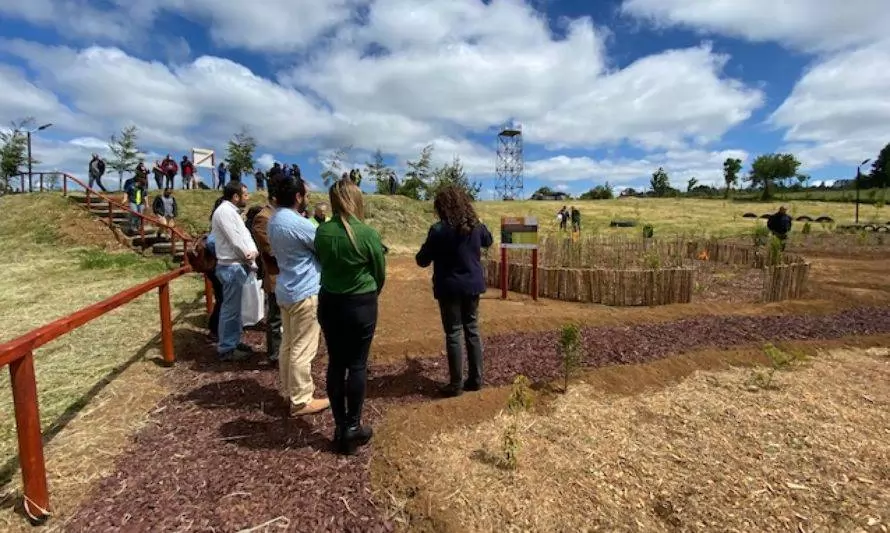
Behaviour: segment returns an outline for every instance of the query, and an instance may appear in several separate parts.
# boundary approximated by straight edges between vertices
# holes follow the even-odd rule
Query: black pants
[[[468,363],[468,372],[467,383],[477,386],[482,387],[483,353],[482,344],[478,326],[478,317],[479,295],[473,296],[459,296],[439,299],[440,312],[445,336],[451,386],[459,390],[463,388],[463,349],[465,346]],[[462,347],[461,338],[462,332],[464,342]]]
[[[101,176],[90,176],[89,184],[89,188],[93,188],[93,184],[98,185],[98,186],[103,192],[107,192],[107,191],[103,184],[101,180]]]
[[[164,181],[165,177],[163,174],[156,172],[154,174],[154,178],[158,189],[162,189],[164,185]]]
[[[282,322],[280,309],[277,303],[276,297],[274,292],[269,293],[265,293],[266,299],[266,336],[267,356],[270,361],[277,361],[282,337],[281,330]]]
[[[339,426],[353,427],[361,423],[362,409],[366,392],[368,355],[376,327],[378,312],[378,302],[376,293],[352,295],[342,295],[327,293],[322,291],[319,296],[318,316],[328,350],[327,393],[335,423]]]
[[[210,279],[212,284],[214,296],[214,302],[213,309],[208,321],[208,329],[214,336],[218,336],[219,317],[223,299],[223,285],[212,271],[206,274]]]
[[[172,189],[174,188],[175,174],[167,174],[166,176],[166,180],[165,187],[168,188]]]

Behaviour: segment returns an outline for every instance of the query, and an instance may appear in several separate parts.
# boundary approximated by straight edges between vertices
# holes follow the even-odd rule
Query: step
[[[159,242],[151,246],[153,253],[160,255],[170,255],[172,247],[172,243],[168,242]],[[184,245],[181,241],[177,241],[175,249],[177,253],[184,253]]]

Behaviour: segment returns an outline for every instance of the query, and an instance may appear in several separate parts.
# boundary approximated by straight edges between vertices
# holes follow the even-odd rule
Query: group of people
[[[571,221],[572,233],[580,232],[581,228],[581,213],[574,205],[569,208],[563,206],[557,213],[557,220],[560,230],[564,231],[567,230],[568,223]]]
[[[206,239],[205,253],[211,256],[215,265],[209,273],[218,300],[210,319],[210,331],[216,338],[219,361],[240,361],[253,357],[254,349],[240,341],[243,328],[241,312],[242,290],[252,271],[260,275],[266,298],[266,357],[278,366],[281,394],[288,404],[290,416],[312,415],[330,409],[336,426],[333,439],[336,452],[351,455],[372,438],[372,429],[361,421],[367,381],[367,364],[378,316],[378,298],[386,282],[386,250],[377,231],[364,222],[363,193],[348,175],[334,183],[327,192],[333,216],[328,218],[324,204],[318,204],[310,216],[308,187],[298,172],[269,174],[268,204],[250,209],[244,219],[240,213],[248,207],[249,191],[239,180],[227,182],[211,216],[211,230]],[[441,392],[450,397],[483,387],[482,345],[478,327],[479,296],[486,291],[481,263],[481,249],[492,245],[492,235],[477,217],[468,194],[458,187],[447,187],[437,194],[433,204],[440,220],[432,226],[415,259],[419,267],[433,266],[433,294],[438,301],[446,340],[450,380]],[[326,398],[317,396],[310,368],[323,334],[328,357]],[[469,371],[464,381],[462,344],[466,346]]]
[[[151,170],[158,190],[175,188],[175,180],[177,173],[181,175],[182,189],[198,188],[202,185],[194,164],[185,154],[179,164],[168,153],[163,160],[156,160]],[[106,171],[106,162],[97,153],[93,153],[88,166],[89,188],[97,187],[104,192],[108,192],[102,181]],[[148,188],[148,180],[149,170],[144,160],[140,160],[134,169],[133,178],[138,179]]]

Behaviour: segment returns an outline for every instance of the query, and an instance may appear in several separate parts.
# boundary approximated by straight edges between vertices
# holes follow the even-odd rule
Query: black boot
[[[363,426],[359,423],[351,426],[340,431],[339,438],[337,441],[337,433],[335,430],[335,446],[337,453],[345,455],[352,455],[356,454],[358,448],[367,444],[371,439],[373,435],[373,431],[370,426]]]

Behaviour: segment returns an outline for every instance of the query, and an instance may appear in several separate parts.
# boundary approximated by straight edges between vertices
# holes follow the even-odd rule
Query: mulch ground
[[[305,420],[283,421],[283,406],[276,393],[277,372],[256,364],[225,366],[213,362],[213,346],[192,332],[191,348],[170,378],[179,392],[162,402],[153,415],[153,423],[134,437],[132,447],[117,460],[117,474],[100,481],[86,503],[63,528],[68,531],[232,531],[266,525],[257,530],[326,531],[388,531],[394,528],[372,493],[369,470],[373,444],[353,458],[342,458],[329,451],[332,426],[329,413]],[[848,336],[890,333],[890,308],[857,308],[838,315],[753,317],[710,316],[667,323],[584,329],[585,363],[591,367],[642,362],[703,348],[727,349],[739,345],[781,341],[834,339]],[[558,377],[560,370],[556,350],[557,332],[495,335],[486,339],[486,385],[506,385],[519,373],[541,382]],[[444,379],[446,368],[443,358],[421,358],[371,368],[366,416],[373,425],[392,405],[434,400],[438,386]],[[324,391],[324,365],[320,357],[314,372],[318,389]]]

